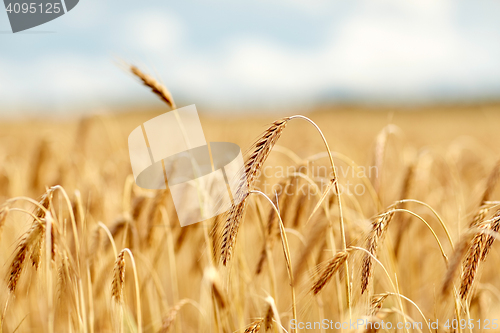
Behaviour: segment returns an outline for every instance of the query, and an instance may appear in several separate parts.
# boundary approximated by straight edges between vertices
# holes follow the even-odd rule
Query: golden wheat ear
[[[321,271],[318,278],[313,284],[311,288],[311,292],[316,296],[326,285],[345,262],[349,255],[347,251],[341,251],[336,253],[334,257],[329,260],[325,266]]]
[[[112,295],[113,299],[117,302],[122,302],[123,298],[123,292],[125,276],[125,250],[122,250],[118,255],[115,261],[113,272],[112,287],[111,285]]]
[[[373,219],[372,224],[372,228],[367,238],[366,243],[366,249],[370,254],[366,253],[363,258],[362,266],[361,283],[362,294],[367,290],[370,280],[372,273],[372,256],[376,257],[377,250],[384,237],[387,232],[388,227],[394,216],[394,205],[390,205],[385,212],[379,215]]]
[[[245,329],[244,333],[255,333],[260,332],[261,327],[262,323],[262,318],[251,323],[250,326]]]
[[[225,221],[222,233],[221,250],[221,261],[225,266],[229,263],[235,243],[240,224],[246,208],[248,193],[252,190],[258,174],[277,141],[280,137],[290,118],[284,118],[276,121],[264,132],[254,145],[249,157],[245,162],[244,169],[241,174],[239,188],[234,197],[238,203],[233,205],[225,216]]]
[[[174,323],[178,313],[181,309],[188,301],[187,299],[184,299],[180,301],[168,311],[167,315],[163,318],[162,322],[162,326],[158,333],[168,333],[173,325],[173,323]]]
[[[459,270],[463,258],[469,247],[471,241],[471,237],[463,237],[455,248],[453,253],[448,264],[448,268],[446,272],[443,284],[441,291],[441,296],[445,296],[453,286],[454,281]]]
[[[31,260],[33,266],[38,269],[40,263],[42,247],[45,233],[45,222],[46,212],[50,207],[53,190],[51,188],[43,194],[32,216],[34,217],[29,230],[23,237],[17,246],[17,250],[9,268],[8,284],[8,288],[11,293],[14,293],[18,284],[20,278],[25,266],[27,257]],[[52,242],[52,252],[54,255],[54,242]],[[50,232],[54,232],[52,228]]]
[[[153,93],[154,93],[162,100],[173,109],[176,109],[176,105],[170,92],[163,84],[159,83],[156,79],[149,75],[144,73],[137,67],[133,65],[127,65],[130,72],[140,79],[144,85],[150,88]]]

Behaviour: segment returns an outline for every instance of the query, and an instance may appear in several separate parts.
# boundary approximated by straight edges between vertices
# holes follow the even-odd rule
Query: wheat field
[[[36,119],[3,121],[0,125],[0,332],[387,332],[495,332],[500,308],[500,286],[497,269],[500,259],[496,240],[500,226],[500,192],[496,186],[500,171],[500,135],[495,125],[500,122],[500,107],[495,104],[412,107],[323,106],[308,110],[279,110],[270,115],[261,112],[222,116],[199,110],[207,141],[230,141],[247,151],[245,169],[250,193],[242,193],[243,202],[217,218],[181,228],[168,190],[145,190],[134,185],[127,146],[128,133],[140,124],[176,106],[166,89],[153,89],[168,105],[139,111],[136,107],[117,113],[98,114],[77,120]],[[344,323],[361,321],[363,325],[342,327]],[[153,88],[158,83],[143,78],[142,82]],[[329,327],[314,325],[328,321]]]

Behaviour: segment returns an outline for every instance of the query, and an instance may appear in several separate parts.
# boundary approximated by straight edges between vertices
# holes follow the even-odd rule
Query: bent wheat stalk
[[[291,289],[292,303],[292,311],[293,319],[297,322],[296,299],[295,294],[295,290],[293,276],[293,272],[290,253],[288,242],[285,229],[278,209],[271,199],[266,195],[262,192],[258,191],[250,191],[250,193],[258,194],[264,197],[272,206],[275,211],[279,221],[279,225],[282,244],[284,254],[286,263],[288,276]],[[299,332],[298,327],[294,332]]]
[[[137,329],[138,333],[142,333],[142,319],[140,297],[140,293],[138,277],[136,264],[132,252],[128,248],[124,248],[118,255],[114,265],[114,270],[112,282],[112,297],[120,304],[123,300],[123,292],[125,276],[125,254],[126,252],[129,256],[132,264],[132,268],[134,273],[135,287],[136,298],[137,314]]]
[[[342,250],[346,251],[347,247],[346,240],[346,235],[344,223],[341,194],[339,187],[339,181],[333,159],[333,156],[326,139],[323,133],[319,127],[315,122],[308,118],[304,116],[300,115],[296,115],[289,118],[291,119],[301,119],[306,121],[310,123],[317,130],[321,137],[327,151],[330,160],[332,171],[334,186],[337,195],[338,203],[339,216],[340,226],[340,230],[342,242]],[[351,312],[351,302],[350,281],[348,265],[347,261],[344,262],[345,274],[345,285],[347,301],[347,305],[349,309],[349,312]],[[331,239],[330,241],[333,247],[333,228],[331,225],[330,230],[330,235]],[[332,248],[332,252],[336,250]]]

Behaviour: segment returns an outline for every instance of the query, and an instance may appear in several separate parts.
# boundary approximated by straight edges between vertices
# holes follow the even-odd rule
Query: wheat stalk
[[[267,245],[272,249],[273,244],[275,229],[277,219],[276,211],[271,208],[269,212],[266,230],[266,235],[263,246],[256,269],[256,273],[258,276],[261,272],[267,256]],[[282,189],[281,193],[273,198],[273,204],[277,207],[281,207],[280,212],[282,220],[284,220],[284,213],[285,209],[288,199],[289,195],[287,195],[285,190],[291,180],[288,177],[279,183],[278,188]],[[276,233],[279,234],[279,231]]]

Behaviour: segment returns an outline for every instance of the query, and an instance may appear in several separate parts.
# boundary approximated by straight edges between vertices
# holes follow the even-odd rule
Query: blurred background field
[[[334,105],[305,110],[301,108],[277,109],[267,116],[260,110],[231,114],[230,109],[225,111],[198,108],[207,141],[227,141],[237,143],[245,152],[265,128],[277,118],[297,114],[305,114],[319,124],[333,150],[348,156],[360,165],[369,166],[374,164],[374,149],[377,136],[388,124],[396,125],[400,130],[389,142],[395,158],[401,163],[405,163],[404,148],[414,154],[419,150],[427,150],[446,159],[451,154],[468,155],[473,169],[486,173],[488,167],[500,153],[499,145],[500,135],[496,128],[500,120],[500,106],[496,104],[457,105],[413,106],[356,106]],[[57,162],[66,164],[66,168],[73,169],[74,157],[83,154],[87,164],[92,164],[95,175],[111,174],[118,185],[131,173],[127,143],[128,134],[139,124],[169,110],[163,107],[125,108],[97,113],[81,118],[36,117],[29,120],[13,119],[0,123],[0,139],[4,176],[6,167],[17,175],[9,186],[2,186],[2,198],[26,194],[38,195],[48,185],[61,181],[60,168],[51,168],[49,163],[43,167],[43,179],[38,179],[37,192],[33,192],[28,177],[35,178],[31,171],[39,158],[46,159],[57,156]],[[292,123],[289,127],[291,133],[285,133],[278,144],[289,149],[304,159],[323,150],[323,143],[316,137],[313,127]],[[85,181],[78,175],[78,163],[73,176],[66,179],[67,183],[61,184],[76,189]],[[281,154],[273,154],[269,162],[291,162],[280,160]]]
[[[92,240],[98,221],[110,227],[119,249],[128,246],[139,259],[139,278],[143,283],[142,292],[144,331],[159,332],[172,307],[181,297],[197,301],[207,311],[212,307],[203,297],[208,256],[200,245],[203,241],[201,224],[181,228],[170,220],[173,240],[165,241],[163,228],[155,227],[153,244],[144,240],[158,193],[133,186],[128,200],[131,173],[127,143],[128,134],[139,124],[169,110],[158,107],[138,110],[132,108],[75,119],[38,118],[27,120],[8,120],[0,124],[0,201],[21,195],[37,198],[50,186],[62,185],[72,200],[76,215],[83,209],[76,206],[78,196],[84,210],[84,221],[77,219],[83,248],[80,253],[82,266],[92,262],[93,276],[83,277],[86,296],[92,288],[93,295],[84,297],[87,304],[83,310],[71,301],[79,292],[58,291],[52,295],[55,304],[56,331],[82,330],[82,322],[71,316],[85,312],[94,316],[86,322],[97,331],[117,331],[110,318],[117,318],[110,301],[113,256],[108,243],[103,239],[96,248]],[[411,190],[405,197],[424,201],[437,210],[444,220],[454,241],[458,242],[476,211],[489,174],[500,155],[499,136],[496,126],[500,121],[500,106],[495,104],[451,105],[408,107],[324,106],[305,113],[300,108],[276,109],[272,115],[219,113],[198,109],[207,141],[227,141],[237,143],[245,151],[273,121],[282,116],[304,113],[318,124],[324,133],[333,152],[346,155],[362,167],[378,165],[378,177],[371,179],[372,184],[379,183],[378,193],[382,210],[402,198],[406,171],[414,164],[414,177]],[[451,298],[438,298],[446,269],[437,246],[426,227],[415,219],[403,220],[401,216],[392,223],[388,244],[381,252],[381,259],[398,277],[401,293],[416,303],[427,318],[453,318]],[[254,273],[262,241],[255,212],[250,208],[239,235],[236,247],[238,269],[233,268],[233,279],[240,281],[229,285],[227,292],[230,322],[226,329],[242,331],[263,313],[261,298],[272,289],[267,285],[266,269],[262,276]],[[52,296],[46,295],[46,270],[25,269],[16,298],[11,298],[4,325],[6,333],[21,323],[19,331],[31,331],[35,326],[50,332],[47,320],[52,310],[44,303]],[[295,165],[282,151],[284,146],[302,159],[324,152],[324,147],[314,128],[306,123],[290,122],[268,159],[265,166]],[[496,243],[476,285],[469,310],[471,318],[495,318],[499,307],[496,299],[500,296],[496,265],[499,259]],[[348,245],[363,246],[370,218],[379,213],[366,192],[360,196],[344,196],[344,210],[348,228]],[[6,277],[18,243],[31,223],[29,218],[12,211],[3,225],[0,244],[0,274]],[[303,272],[297,287],[300,320],[317,320],[314,302],[307,293],[315,269],[331,251],[319,243],[315,248],[318,254],[308,272]],[[183,332],[223,332],[192,309],[184,309],[175,326]],[[341,291],[333,282],[324,292],[326,318],[339,321],[348,312],[334,301]],[[129,265],[125,286],[126,331],[136,332],[133,279]],[[289,330],[290,301],[286,284],[278,286],[277,306],[285,326]],[[449,257],[453,253],[442,230],[428,210],[417,206],[410,209],[427,219],[435,230]],[[132,221],[138,236],[126,239],[117,228],[127,215],[127,206],[137,213]],[[294,227],[289,216],[285,222],[288,228],[303,235],[308,243],[312,232],[305,224],[304,215]],[[352,310],[357,319],[369,312],[357,288],[353,287],[353,297],[357,300]],[[390,286],[379,269],[374,272],[374,293],[390,291]],[[304,245],[290,234],[290,246],[294,265],[298,265]],[[399,224],[410,221],[405,226],[399,259],[392,258],[393,243],[398,237]],[[388,128],[393,130],[385,142],[383,164],[374,160],[382,133]],[[394,322],[402,319],[392,310],[398,302],[388,299],[381,318]],[[273,251],[275,273],[286,279],[282,255],[277,245]],[[350,264],[352,282],[357,286],[361,271],[359,259],[354,258]],[[349,181],[360,182],[360,178],[339,174],[340,185]],[[405,310],[412,319],[421,314],[409,305]],[[176,264],[169,255],[169,247],[175,243]],[[324,225],[325,217],[319,213],[313,225]],[[335,157],[336,166],[347,167],[346,161]],[[152,268],[157,279],[153,283],[147,274]],[[173,281],[172,265],[176,266],[178,282]],[[248,291],[237,291],[241,282],[247,284]],[[67,208],[59,208],[59,215],[68,217]],[[336,241],[340,243],[338,225],[334,224]],[[312,196],[306,203],[310,210],[316,199]],[[60,288],[60,278],[53,282],[54,291]],[[61,259],[55,259],[52,264],[55,273]],[[7,279],[2,279],[0,288],[7,290]],[[494,189],[491,200],[497,200],[499,191]],[[0,303],[6,302],[9,293],[3,293]],[[333,204],[330,211],[337,220],[336,209]],[[320,159],[317,165],[328,165],[326,159]]]

